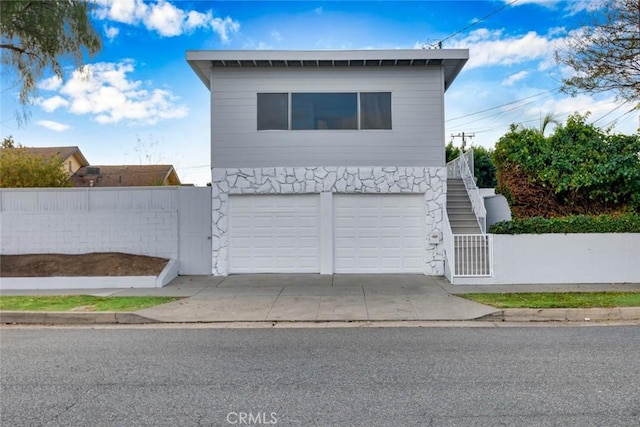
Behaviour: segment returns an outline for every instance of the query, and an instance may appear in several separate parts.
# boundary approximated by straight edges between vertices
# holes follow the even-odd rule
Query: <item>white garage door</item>
[[[287,273],[291,272],[316,273],[320,272],[320,199],[317,195],[254,195],[230,196],[229,217],[229,273]]]
[[[346,194],[334,196],[334,267],[336,273],[424,273],[425,231],[425,221],[426,209],[423,195],[376,195],[366,194],[358,195]]]

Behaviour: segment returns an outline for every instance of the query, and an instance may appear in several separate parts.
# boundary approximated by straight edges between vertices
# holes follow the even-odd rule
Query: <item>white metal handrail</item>
[[[443,238],[445,257],[446,261],[445,270],[445,276],[452,282],[455,275],[455,258],[454,243],[454,239],[448,216],[446,213],[443,217]]]
[[[466,153],[462,153],[462,149],[461,152],[458,163],[459,175],[463,182],[472,205],[473,210],[480,227],[482,233],[486,235],[486,211],[483,200],[476,185],[474,174],[469,164],[469,160],[467,156],[473,157],[473,150],[470,150]]]

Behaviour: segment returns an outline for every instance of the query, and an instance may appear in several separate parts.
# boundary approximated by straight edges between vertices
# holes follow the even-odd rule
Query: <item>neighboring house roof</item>
[[[421,67],[430,66],[442,66],[444,70],[445,90],[450,86],[469,58],[469,49],[395,49],[393,50],[371,50],[273,51],[268,50],[252,51],[214,50],[192,51],[186,51],[187,61],[208,89],[210,82],[209,75],[211,68],[222,67],[248,67],[252,68],[259,67],[269,68],[282,67],[296,68],[359,67],[380,67],[403,66]]]
[[[24,151],[32,155],[38,155],[46,157],[58,156],[64,161],[75,155],[75,156],[79,163],[83,166],[89,165],[89,163],[80,150],[77,146],[65,146],[61,147],[19,147]]]
[[[78,187],[109,187],[132,186],[150,186],[173,185],[181,185],[180,181],[176,172],[172,165],[93,165],[79,169],[70,179],[73,186]]]

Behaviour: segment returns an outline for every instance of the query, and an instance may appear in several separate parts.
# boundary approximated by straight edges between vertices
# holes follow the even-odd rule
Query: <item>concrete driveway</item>
[[[184,296],[186,299],[139,311],[140,315],[165,322],[277,321],[353,321],[462,320],[475,319],[497,311],[493,308],[454,296],[445,290],[447,282],[445,278],[419,275],[328,275],[306,274],[253,274],[222,277],[180,276],[164,288],[150,289],[130,289],[115,292],[111,295],[149,295]]]

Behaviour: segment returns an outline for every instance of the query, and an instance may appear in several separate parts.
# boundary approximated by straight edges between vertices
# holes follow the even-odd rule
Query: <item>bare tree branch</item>
[[[556,51],[557,62],[574,70],[574,75],[563,80],[563,91],[572,94],[580,92],[595,93],[607,91],[614,91],[619,99],[633,102],[636,108],[640,108],[640,27],[640,0],[608,0],[602,9],[594,13],[592,22],[570,37],[563,48]]]

